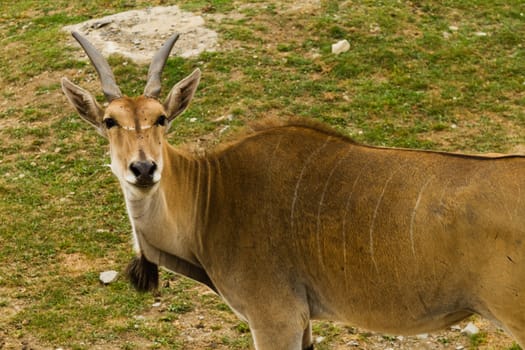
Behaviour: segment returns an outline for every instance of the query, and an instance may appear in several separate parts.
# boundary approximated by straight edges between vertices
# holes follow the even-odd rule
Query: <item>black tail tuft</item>
[[[126,273],[132,285],[137,291],[142,292],[152,292],[158,289],[159,281],[159,273],[157,265],[148,261],[143,255],[140,257],[135,257],[129,264],[126,270]]]

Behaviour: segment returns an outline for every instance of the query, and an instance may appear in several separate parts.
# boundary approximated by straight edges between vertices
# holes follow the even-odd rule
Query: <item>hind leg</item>
[[[508,334],[512,336],[522,349],[525,349],[525,313],[522,311],[525,310],[525,306],[519,302],[514,303],[499,303],[496,305],[491,305],[490,312],[488,308],[483,308],[477,312],[485,318],[493,322],[499,327],[503,328]]]

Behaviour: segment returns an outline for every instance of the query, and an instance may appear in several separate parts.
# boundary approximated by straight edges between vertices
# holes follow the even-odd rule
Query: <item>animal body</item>
[[[437,152],[371,147],[358,144],[326,128],[298,121],[265,125],[214,152],[202,157],[170,146],[164,138],[174,118],[186,109],[198,85],[201,72],[197,70],[175,85],[164,102],[159,102],[160,74],[176,37],[172,37],[154,57],[144,95],[134,98],[122,96],[106,61],[83,37],[74,34],[98,70],[109,105],[103,110],[89,93],[64,78],[62,82],[64,92],[79,114],[109,140],[112,170],[120,181],[132,226],[137,257],[129,267],[132,282],[140,291],[155,288],[157,281],[157,266],[188,276],[207,285],[222,296],[240,318],[247,321],[257,350],[295,350],[312,348],[310,319],[331,319],[390,334],[412,334],[431,331],[453,324],[474,313],[492,320],[512,334],[521,345],[525,345],[525,173],[525,158],[520,156],[483,157]]]

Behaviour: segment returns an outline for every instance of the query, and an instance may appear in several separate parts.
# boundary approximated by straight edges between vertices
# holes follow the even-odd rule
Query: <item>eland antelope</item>
[[[161,84],[160,75],[177,36],[172,36],[154,56],[143,95],[135,98],[122,96],[107,62],[85,38],[74,33],[98,72],[108,105],[104,110],[91,94],[63,77],[62,84],[64,93],[80,115],[109,141],[112,170],[120,182],[132,226],[136,257],[128,269],[131,281],[139,291],[154,289],[158,282],[157,265],[187,276],[208,286],[222,297],[240,318],[248,322],[257,350],[290,350],[313,349],[310,319],[337,320],[376,331],[394,334],[414,334],[436,330],[455,323],[474,313],[491,320],[511,333],[521,345],[525,345],[525,178],[525,157],[514,155],[480,156],[364,146],[320,125],[294,120],[283,123],[263,123],[235,141],[205,155],[199,155],[169,145],[165,137],[174,119],[187,108],[195,92],[201,75],[198,69],[173,87],[163,103],[159,99]]]

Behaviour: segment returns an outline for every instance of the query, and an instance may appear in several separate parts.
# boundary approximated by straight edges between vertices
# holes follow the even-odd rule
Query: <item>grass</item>
[[[176,58],[169,61],[164,74],[165,91],[197,66],[204,72],[201,85],[190,110],[176,121],[169,139],[176,145],[205,136],[214,141],[230,135],[245,123],[269,116],[302,116],[318,119],[362,142],[379,145],[472,152],[504,152],[518,149],[524,145],[525,105],[523,66],[525,55],[522,39],[525,33],[525,5],[519,1],[381,2],[355,2],[326,0],[313,7],[306,1],[302,10],[293,9],[288,2],[213,0],[150,1],[136,0],[109,1],[21,0],[0,3],[0,42],[4,51],[0,58],[0,238],[0,339],[15,349],[25,341],[38,348],[62,347],[85,350],[92,347],[174,349],[196,347],[184,332],[198,323],[215,335],[205,341],[222,349],[242,349],[251,347],[246,325],[238,322],[224,303],[189,281],[162,275],[169,285],[162,288],[160,296],[136,294],[123,278],[108,286],[99,285],[98,273],[107,268],[122,271],[131,256],[130,229],[118,184],[105,166],[108,161],[106,142],[79,119],[60,92],[59,78],[72,75],[82,85],[101,96],[97,83],[89,82],[94,73],[93,67],[75,59],[61,26],[126,10],[173,4],[208,16],[223,14],[223,20],[207,17],[208,25],[219,33],[224,50],[189,59]],[[148,68],[112,55],[110,61],[123,92],[133,95],[141,93]],[[340,339],[358,339],[363,342],[382,341],[370,336],[359,336],[331,323],[318,323],[314,328],[316,336],[324,337],[319,347],[335,348]],[[443,337],[448,345],[460,340],[474,348],[518,349],[509,339],[486,333],[475,339],[464,339],[454,334]],[[331,54],[331,43],[347,38],[352,49],[340,55]],[[213,121],[222,116],[233,116],[233,120]],[[163,307],[152,307],[159,299]]]

